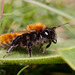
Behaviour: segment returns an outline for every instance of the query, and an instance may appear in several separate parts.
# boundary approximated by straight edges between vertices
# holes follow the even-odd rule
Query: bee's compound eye
[[[45,35],[48,35],[48,32],[45,32]]]

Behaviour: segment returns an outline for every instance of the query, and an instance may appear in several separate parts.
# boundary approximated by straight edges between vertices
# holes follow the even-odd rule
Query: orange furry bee
[[[40,23],[37,23],[35,24],[28,25],[26,29],[22,31],[19,32],[7,33],[0,36],[0,49],[1,47],[4,48],[8,48],[7,52],[6,53],[3,57],[3,58],[8,55],[8,53],[16,47],[20,46],[21,47],[29,49],[28,50],[29,55],[31,58],[32,52],[32,47],[36,45],[40,45],[40,51],[44,43],[48,43],[48,44],[45,48],[42,53],[44,53],[46,49],[50,46],[52,42],[56,44],[57,40],[56,33],[55,34],[55,29],[63,25],[68,24],[68,23],[63,24],[56,27],[49,28],[44,25]]]

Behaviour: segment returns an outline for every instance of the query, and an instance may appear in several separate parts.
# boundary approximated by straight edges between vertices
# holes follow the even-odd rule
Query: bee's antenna
[[[62,24],[56,27],[57,28],[67,24],[69,24],[69,22]]]

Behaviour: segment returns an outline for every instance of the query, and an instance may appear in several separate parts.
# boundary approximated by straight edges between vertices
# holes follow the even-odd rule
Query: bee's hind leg
[[[16,45],[15,47],[14,45],[12,46],[8,49],[6,53],[3,57],[3,58],[8,55],[8,53],[16,47],[18,46]]]

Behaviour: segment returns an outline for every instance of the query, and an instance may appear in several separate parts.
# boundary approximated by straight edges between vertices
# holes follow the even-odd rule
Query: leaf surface
[[[73,47],[68,48],[64,49],[66,48],[62,49],[59,49],[57,50],[60,55],[67,63],[74,71],[75,69],[75,46]]]

